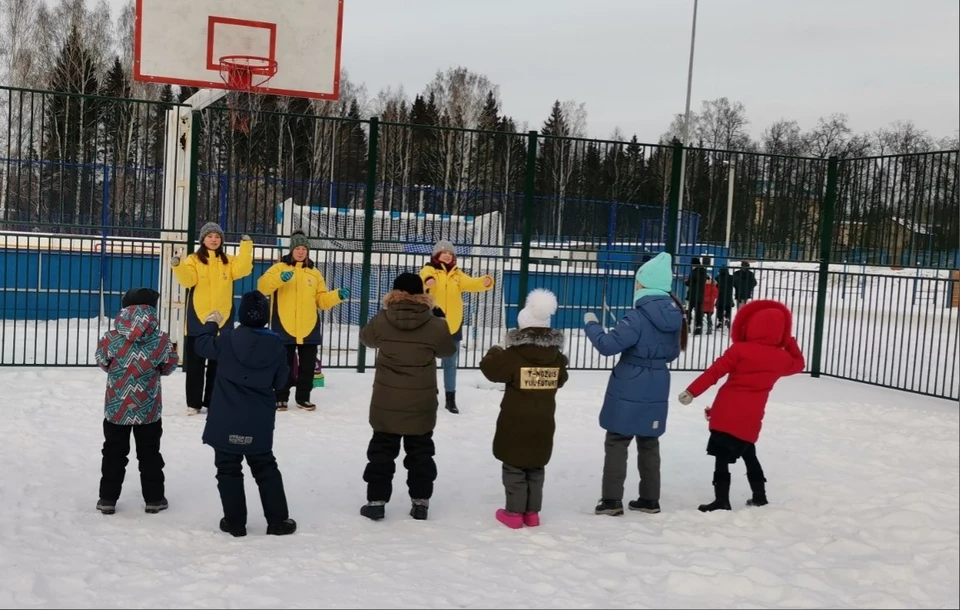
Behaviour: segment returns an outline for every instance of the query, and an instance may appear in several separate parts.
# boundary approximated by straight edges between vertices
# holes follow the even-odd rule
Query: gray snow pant
[[[624,486],[627,474],[628,449],[632,440],[636,437],[638,457],[637,465],[640,475],[639,498],[646,500],[659,501],[660,495],[660,464],[659,439],[655,437],[627,436],[607,431],[605,442],[605,456],[602,483],[602,500],[623,500]]]
[[[529,512],[539,512],[542,508],[543,488],[546,471],[542,468],[519,468],[503,463],[502,470],[502,479],[506,494],[505,511],[521,514]]]

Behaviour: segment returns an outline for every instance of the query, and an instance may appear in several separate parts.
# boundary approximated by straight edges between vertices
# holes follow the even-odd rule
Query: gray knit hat
[[[210,234],[215,233],[219,235],[222,241],[224,241],[224,234],[222,229],[217,223],[213,222],[206,222],[201,229],[199,235],[199,242],[202,243],[206,237]]]
[[[452,243],[446,240],[441,240],[436,243],[433,249],[433,256],[436,256],[442,252],[449,252],[455,255],[456,251]]]
[[[292,232],[290,239],[290,249],[291,251],[297,247],[302,246],[309,250],[310,244],[309,239],[303,230],[298,229]]]

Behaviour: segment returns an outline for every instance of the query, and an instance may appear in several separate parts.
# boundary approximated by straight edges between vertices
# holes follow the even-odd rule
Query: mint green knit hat
[[[672,290],[673,278],[672,258],[669,253],[661,253],[641,266],[638,270],[635,277],[636,282],[640,284],[646,289],[656,290],[668,293]],[[640,291],[636,291],[634,301],[638,300],[640,296]]]

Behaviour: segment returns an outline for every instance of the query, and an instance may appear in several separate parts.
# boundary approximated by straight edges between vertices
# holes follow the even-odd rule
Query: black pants
[[[104,441],[102,452],[102,477],[100,483],[99,498],[116,502],[120,496],[129,454],[131,431],[135,439],[143,499],[147,503],[160,502],[165,494],[163,469],[164,463],[160,450],[160,444],[162,433],[162,420],[150,424],[130,426],[113,424],[105,419],[103,423]]]
[[[718,303],[716,307],[717,321],[718,326],[722,325],[726,321],[728,325],[732,319],[732,303],[723,303],[725,304]]]
[[[186,377],[186,406],[199,409],[203,407],[209,408],[212,395],[217,366],[216,361],[208,361],[197,354],[195,350],[196,336],[186,336],[184,350],[186,361],[184,365]]]
[[[258,487],[263,511],[268,524],[280,523],[290,517],[282,479],[275,457],[272,452],[246,456],[215,450],[215,463],[217,470],[218,489],[222,502],[224,517],[231,526],[238,527],[245,526],[247,521],[247,510],[242,468],[244,456]]]
[[[748,478],[756,478],[761,479],[765,477],[760,463],[757,456],[755,444],[745,442],[745,446],[740,455],[745,465]],[[730,464],[736,462],[729,457],[731,456],[719,453],[715,457],[715,473],[728,474]]]
[[[286,387],[277,392],[277,401],[289,402],[290,391],[294,386],[292,376],[295,353],[299,359],[299,364],[297,374],[295,400],[299,403],[309,402],[312,389],[318,349],[318,345],[302,345],[286,344],[288,366],[291,371],[291,377]]]
[[[367,501],[389,502],[392,495],[392,481],[396,468],[395,461],[399,454],[402,441],[406,455],[403,463],[408,472],[407,482],[410,498],[417,500],[426,500],[432,498],[434,483],[437,477],[437,468],[434,460],[435,448],[432,432],[423,435],[407,436],[374,431],[368,447],[367,454],[368,462],[363,477],[368,486],[367,491]]]

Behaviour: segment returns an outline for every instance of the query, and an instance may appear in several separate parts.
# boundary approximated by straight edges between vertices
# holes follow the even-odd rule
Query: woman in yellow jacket
[[[222,229],[216,223],[208,222],[201,228],[199,236],[200,248],[181,261],[181,256],[174,256],[170,262],[175,277],[186,290],[186,314],[184,334],[187,415],[197,415],[203,407],[209,407],[216,370],[216,362],[199,357],[194,348],[196,336],[200,334],[206,319],[212,312],[219,311],[223,317],[222,326],[233,321],[234,281],[250,275],[253,269],[253,243],[249,235],[242,235],[238,256],[233,257],[226,254],[223,249],[224,237]]]
[[[462,329],[464,312],[463,293],[488,291],[494,287],[494,279],[488,275],[476,278],[471,277],[458,268],[453,243],[442,239],[435,245],[431,261],[419,272],[427,292],[434,297],[436,304],[444,313],[450,331],[457,345],[457,353],[441,360],[445,393],[445,408],[453,414],[459,413],[455,400],[457,365],[460,343],[462,339]]]
[[[300,361],[297,375],[295,399],[298,408],[312,411],[317,408],[310,400],[318,348],[322,338],[319,310],[328,310],[348,299],[350,295],[348,287],[328,292],[323,276],[309,257],[309,240],[303,231],[297,230],[292,233],[290,240],[291,251],[262,275],[258,281],[258,290],[271,298],[271,328],[286,342],[287,360],[292,372],[295,353]],[[287,386],[277,392],[276,408],[286,412],[292,383],[288,382]]]

